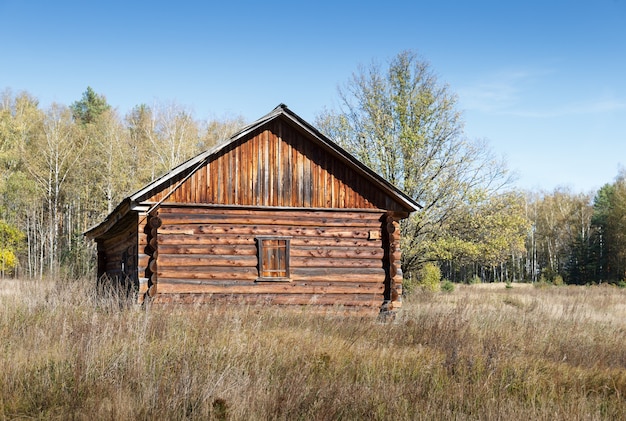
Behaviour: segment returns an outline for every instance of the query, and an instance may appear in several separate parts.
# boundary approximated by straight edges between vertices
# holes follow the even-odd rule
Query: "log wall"
[[[381,232],[386,221],[384,212],[359,211],[285,210],[242,209],[219,207],[176,207],[164,205],[158,211],[162,224],[158,230],[158,294],[155,301],[188,301],[221,298],[232,298],[248,301],[264,301],[289,304],[337,304],[381,307],[385,288],[386,272],[383,266],[384,251]],[[290,282],[270,281],[256,282],[259,275],[256,236],[290,236]]]
[[[111,280],[123,284],[128,287],[135,287],[138,283],[137,256],[138,258],[138,235],[135,224],[137,219],[131,217],[119,224],[117,231],[109,233],[107,237],[99,239],[97,244],[98,260],[98,279],[105,275]]]

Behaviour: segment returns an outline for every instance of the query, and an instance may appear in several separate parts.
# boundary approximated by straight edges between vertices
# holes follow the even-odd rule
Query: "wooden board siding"
[[[384,213],[367,211],[280,210],[242,209],[223,207],[164,206],[158,210],[162,225],[158,231],[158,301],[168,300],[175,295],[179,301],[202,293],[214,297],[233,297],[248,301],[288,302],[293,304],[330,303],[349,305],[380,305],[383,299],[385,272],[383,265],[384,251],[381,236]],[[259,276],[256,240],[257,236],[282,236],[290,238],[290,282],[255,282]]]
[[[405,210],[379,189],[371,187],[371,182],[339,158],[281,119],[277,119],[257,130],[248,137],[231,144],[198,169],[178,187],[185,177],[185,172],[174,178],[159,191],[146,198],[145,202],[158,202],[164,199],[168,203],[197,203],[241,206],[319,208]],[[170,191],[177,186],[176,191]]]
[[[98,240],[98,276],[100,277],[105,274],[111,279],[122,280],[130,279],[135,284],[137,281],[138,234],[136,230],[136,218],[131,215],[118,225],[118,230],[109,232],[107,236]]]

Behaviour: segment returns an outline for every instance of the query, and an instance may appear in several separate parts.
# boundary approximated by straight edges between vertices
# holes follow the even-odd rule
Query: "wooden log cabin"
[[[207,302],[225,300],[303,305],[307,304],[376,307],[386,311],[401,307],[402,282],[399,221],[421,206],[364,165],[282,104],[268,114],[235,134],[226,142],[189,160],[125,199],[103,222],[89,230],[85,235],[97,242],[98,278],[132,283],[139,303],[149,299],[155,302]]]

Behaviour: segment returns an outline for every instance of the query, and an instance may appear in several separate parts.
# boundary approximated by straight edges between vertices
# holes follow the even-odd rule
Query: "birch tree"
[[[152,179],[157,177],[193,156],[198,152],[200,147],[198,127],[190,110],[174,102],[157,105],[151,109],[150,118],[150,127],[145,134],[151,145],[152,165]]]
[[[590,273],[591,258],[591,244],[594,237],[592,222],[593,211],[591,193],[574,193],[568,188],[559,187],[550,192],[535,193],[527,195],[527,212],[532,225],[527,241],[528,249],[532,251],[528,258],[528,265],[530,278],[535,281],[538,275],[547,281],[553,281],[557,275],[569,282],[578,283],[590,282],[595,275]]]
[[[84,146],[76,134],[70,110],[66,107],[58,104],[52,104],[44,115],[41,135],[29,139],[23,147],[23,153],[26,168],[43,194],[47,216],[48,265],[53,272],[58,268],[59,253],[62,194],[65,192],[66,182],[71,173],[76,170],[76,164],[81,155]]]

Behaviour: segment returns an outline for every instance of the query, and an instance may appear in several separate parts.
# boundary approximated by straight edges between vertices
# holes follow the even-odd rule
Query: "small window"
[[[290,274],[289,271],[289,252],[290,254],[289,238],[281,237],[258,237],[257,240],[259,269],[259,277],[256,281],[289,281]]]

